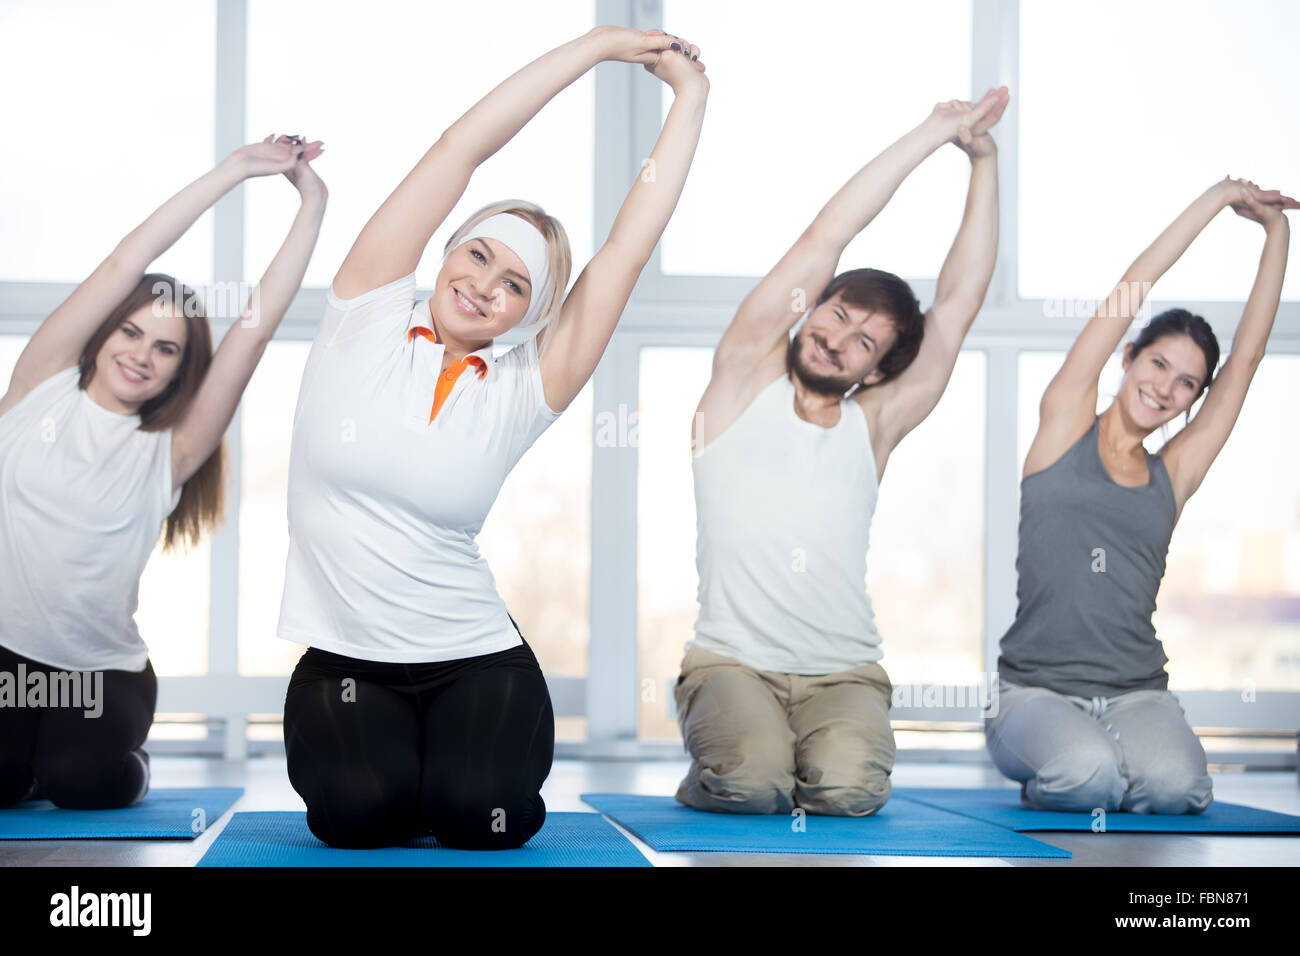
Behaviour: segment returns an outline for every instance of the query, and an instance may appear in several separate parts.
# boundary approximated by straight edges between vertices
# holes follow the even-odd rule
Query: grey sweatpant
[[[1111,697],[1086,698],[1064,695],[1046,688],[1018,686],[1000,679],[997,715],[985,723],[986,744],[997,768],[1009,778],[1022,783],[1022,799],[1033,808],[1051,810],[1120,810],[1141,813],[1176,814],[1202,812],[1213,802],[1205,752],[1172,692],[1161,690],[1138,690]]]

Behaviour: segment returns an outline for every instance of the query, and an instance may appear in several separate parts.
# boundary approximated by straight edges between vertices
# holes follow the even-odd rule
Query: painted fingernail
[[[675,51],[681,51],[682,48],[680,44],[674,42],[670,46],[671,49]]]

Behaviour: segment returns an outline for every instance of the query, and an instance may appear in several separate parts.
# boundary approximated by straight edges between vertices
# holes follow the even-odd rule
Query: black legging
[[[484,656],[435,663],[399,664],[360,660],[312,648],[302,656],[291,678],[285,702],[284,731],[289,780],[307,805],[307,825],[320,840],[337,847],[362,848],[398,845],[430,833],[446,848],[503,849],[520,847],[540,829],[546,816],[540,789],[551,769],[554,745],[554,718],[546,682],[528,644]]]
[[[65,809],[113,809],[131,805],[143,796],[149,779],[148,759],[142,748],[152,724],[157,696],[157,680],[150,662],[143,671],[103,670],[99,717],[92,717],[85,706],[53,707],[61,701],[49,699],[40,707],[0,706],[0,807],[9,806],[27,798],[42,797]],[[18,682],[20,664],[28,676],[37,671],[46,673],[47,688],[55,686],[49,675],[64,673],[0,646],[0,672],[7,673],[9,681]],[[96,672],[80,672],[84,687]],[[26,686],[16,688],[29,701]]]

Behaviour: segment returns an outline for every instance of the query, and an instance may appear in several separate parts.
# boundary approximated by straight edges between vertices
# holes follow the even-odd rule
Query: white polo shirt
[[[278,634],[283,638],[358,659],[403,663],[454,660],[503,650],[521,644],[475,539],[507,475],[526,450],[559,415],[545,404],[535,339],[493,358],[491,345],[475,354],[486,371],[481,377],[472,365],[457,377],[434,418],[430,420],[445,347],[410,330],[433,327],[427,299],[416,302],[414,273],[346,301],[328,292],[326,310],[307,361],[295,416],[288,486],[289,551]]]
[[[145,668],[149,654],[134,622],[140,577],[159,538],[162,523],[179,502],[181,489],[172,490],[171,429],[141,432],[139,415],[122,415],[101,407],[79,388],[80,369],[76,365],[49,376],[0,417],[0,646],[62,671],[116,669],[138,672]]]

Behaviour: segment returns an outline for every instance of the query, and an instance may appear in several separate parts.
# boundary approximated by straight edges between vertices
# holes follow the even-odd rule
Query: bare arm
[[[320,143],[312,143],[294,167],[285,173],[301,194],[302,203],[285,240],[250,297],[240,321],[232,324],[223,339],[188,411],[172,432],[173,488],[177,488],[194,475],[219,444],[266,347],[300,287],[319,233],[327,201],[326,186],[308,163],[320,153]]]
[[[1238,186],[1228,179],[1215,184],[1188,206],[1127,269],[1120,281],[1090,319],[1068,353],[1060,370],[1049,384],[1040,403],[1040,423],[1025,463],[1026,476],[1051,464],[1090,427],[1096,412],[1098,380],[1105,363],[1123,338],[1153,284],[1179,259],[1195,238],[1232,199]]]
[[[5,400],[6,406],[58,371],[77,364],[84,348],[101,324],[138,284],[152,262],[174,244],[208,208],[230,189],[250,176],[280,172],[292,165],[293,150],[289,146],[265,142],[237,150],[215,167],[174,195],[120,241],[106,259],[41,324],[18,358]]]
[[[802,314],[791,306],[797,290],[802,290],[804,301],[812,301],[831,280],[844,249],[886,205],[902,182],[923,160],[992,108],[995,95],[991,90],[972,113],[952,111],[947,104],[938,104],[928,118],[869,162],[836,193],[790,249],[742,303],[719,344],[714,360],[714,373],[734,363],[748,369],[786,347],[789,332]]]
[[[873,422],[874,450],[881,463],[900,440],[932,411],[946,388],[964,340],[982,304],[996,264],[999,225],[997,149],[989,130],[1000,118],[1010,98],[1004,88],[995,92],[994,105],[971,130],[969,140],[959,137],[954,140],[972,159],[971,177],[961,226],[937,278],[935,302],[926,314],[924,336],[915,360],[895,379],[880,386],[858,390],[855,396]],[[974,105],[955,101],[959,109],[974,111]]]
[[[1300,204],[1288,197],[1280,197],[1280,202],[1267,202],[1267,195],[1251,184],[1238,186],[1239,198],[1231,205],[1235,212],[1264,226],[1266,236],[1256,277],[1233,340],[1231,350],[1197,414],[1168,444],[1161,453],[1171,477],[1179,513],[1187,500],[1197,489],[1232,431],[1244,401],[1250,383],[1263,358],[1280,299],[1289,248],[1289,224],[1283,210],[1300,208]]]
[[[547,405],[559,411],[567,407],[593,373],[611,337],[639,275],[649,259],[680,197],[699,140],[709,87],[695,46],[680,51],[663,51],[645,68],[673,87],[675,97],[655,147],[619,211],[604,244],[581,273],[565,301],[559,323],[541,334],[553,337],[541,358],[541,373]]]
[[[555,95],[606,57],[611,49],[611,38],[636,33],[645,49],[667,47],[670,39],[614,27],[599,27],[545,54],[505,79],[446,130],[365,225],[334,278],[333,291],[345,300],[413,272],[433,234],[461,197],[475,169],[516,135]]]

